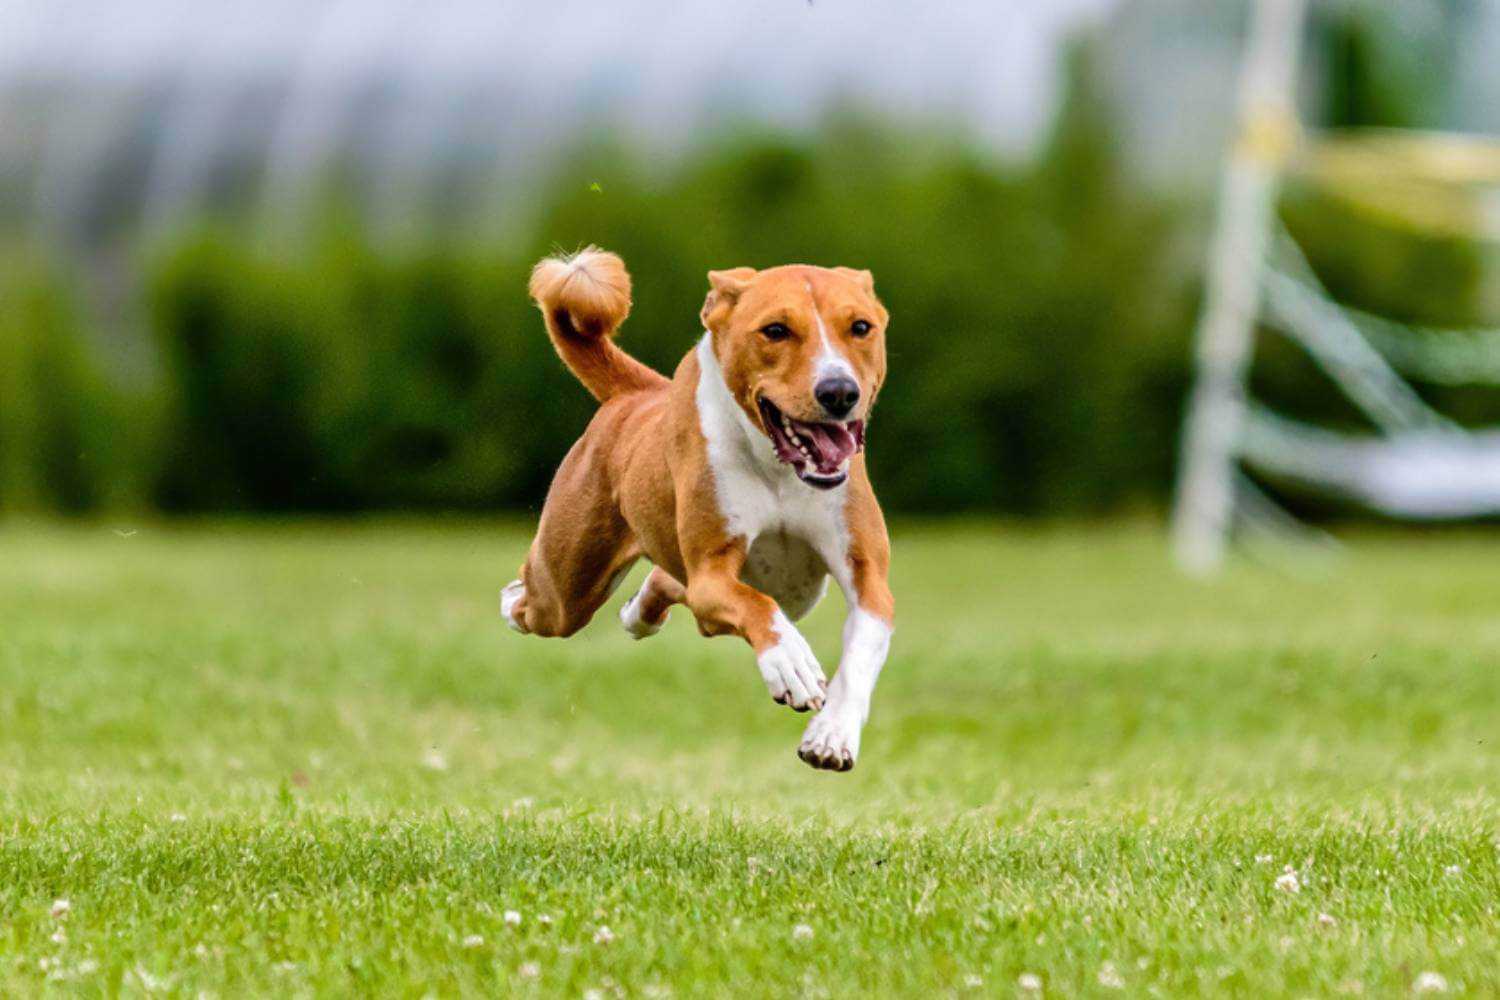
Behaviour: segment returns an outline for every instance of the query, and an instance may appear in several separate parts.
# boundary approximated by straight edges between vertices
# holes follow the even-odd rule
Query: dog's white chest
[[[715,487],[716,499],[729,535],[747,541],[747,561],[741,575],[744,581],[776,600],[793,621],[810,611],[825,593],[829,571],[836,573],[845,565],[848,544],[843,512],[847,487],[822,492],[806,485],[776,459],[773,447],[750,423],[728,392],[707,334],[699,345],[700,382],[696,399]]]
[[[799,620],[812,610],[827,592],[828,568],[821,554],[804,539],[782,532],[776,531],[761,534],[750,543],[746,562],[740,576],[744,582],[773,598],[792,621]]]

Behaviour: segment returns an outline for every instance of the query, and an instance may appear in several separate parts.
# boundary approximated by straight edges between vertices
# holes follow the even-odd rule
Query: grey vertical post
[[[1264,265],[1281,167],[1296,139],[1295,78],[1307,0],[1254,0],[1239,86],[1238,125],[1221,181],[1216,229],[1211,248],[1203,310],[1196,335],[1196,375],[1186,417],[1172,527],[1175,558],[1184,570],[1198,574],[1210,572],[1222,563],[1233,511],[1236,447],[1245,416],[1245,384],[1250,361]]]

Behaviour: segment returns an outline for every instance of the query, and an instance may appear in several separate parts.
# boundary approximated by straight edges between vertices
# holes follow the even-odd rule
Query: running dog
[[[516,632],[567,637],[584,626],[642,555],[655,565],[640,589],[621,609],[621,624],[637,640],[658,632],[674,604],[686,604],[705,636],[733,634],[749,642],[771,698],[800,712],[815,711],[797,751],[814,768],[844,772],[854,766],[877,677],[887,656],[895,607],[888,584],[889,544],[885,523],[865,471],[865,424],[886,374],[885,336],[888,320],[869,271],[796,265],[711,271],[701,318],[705,333],[669,379],[623,352],[612,340],[631,307],[631,280],[620,257],[592,246],[570,257],[543,259],[528,284],[558,355],[602,405],[555,473],[521,576],[502,589],[501,611]],[[831,683],[796,625],[823,597],[831,575],[847,598],[841,662]]]

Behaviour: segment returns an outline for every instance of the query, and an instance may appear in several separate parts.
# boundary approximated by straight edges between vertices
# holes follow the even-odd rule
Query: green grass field
[[[583,634],[567,642],[518,637],[501,627],[495,596],[524,553],[524,525],[318,524],[275,526],[12,526],[0,530],[0,994],[433,995],[705,996],[1010,995],[1395,995],[1444,984],[1450,993],[1500,993],[1500,809],[1500,538],[1487,534],[1365,535],[1330,567],[1297,577],[1248,564],[1209,586],[1174,577],[1151,529],[896,526],[897,634],[857,769],[846,775],[813,772],[794,757],[804,717],[770,703],[747,650],[734,639],[702,640],[681,608],[660,637],[632,644],[613,620],[622,593]],[[827,667],[834,665],[842,602],[832,595],[807,628]]]

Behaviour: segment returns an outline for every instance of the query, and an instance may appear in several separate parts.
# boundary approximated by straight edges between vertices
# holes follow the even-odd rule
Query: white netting
[[[1479,516],[1500,512],[1500,429],[1467,430],[1433,410],[1402,377],[1402,373],[1447,384],[1500,384],[1500,331],[1414,328],[1342,306],[1328,297],[1294,240],[1283,229],[1275,240],[1273,258],[1264,278],[1263,320],[1304,348],[1324,372],[1372,422],[1380,433],[1353,434],[1307,425],[1252,404],[1247,412],[1240,443],[1240,456],[1257,470],[1317,487],[1395,516],[1430,519]]]
[[[1249,483],[1243,468],[1302,482],[1400,517],[1449,518],[1500,512],[1500,428],[1468,430],[1433,409],[1407,380],[1447,385],[1500,385],[1500,330],[1442,330],[1410,327],[1342,306],[1327,294],[1295,242],[1276,222],[1280,179],[1289,170],[1367,218],[1378,218],[1411,233],[1489,245],[1500,242],[1500,139],[1466,135],[1366,129],[1299,142],[1295,95],[1296,63],[1305,32],[1306,0],[1253,0],[1240,81],[1238,127],[1226,159],[1196,345],[1197,376],[1188,404],[1173,521],[1173,543],[1179,564],[1190,572],[1209,572],[1221,563],[1232,524],[1253,528],[1275,524],[1274,505]],[[1255,335],[1261,324],[1277,329],[1302,348],[1373,425],[1371,433],[1351,434],[1291,421],[1258,405],[1247,395]]]
[[[1408,326],[1345,306],[1342,311],[1370,344],[1397,370],[1409,377],[1426,383],[1448,386],[1481,385],[1500,385],[1500,329],[1442,329]]]

